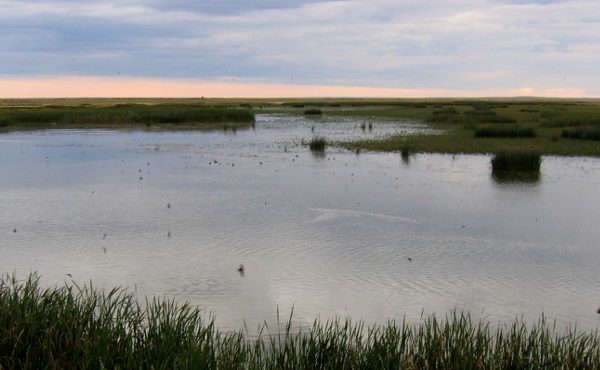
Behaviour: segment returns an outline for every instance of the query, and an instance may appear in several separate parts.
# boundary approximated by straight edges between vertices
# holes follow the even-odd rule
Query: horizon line
[[[172,78],[77,76],[45,76],[33,77],[0,75],[0,99],[199,99],[203,98],[216,99],[337,99],[488,99],[516,98],[527,99],[596,99],[600,97],[589,94],[582,90],[568,86],[539,87],[521,86],[510,88],[464,89],[442,88],[414,88],[369,86],[297,84],[264,82],[211,80]]]

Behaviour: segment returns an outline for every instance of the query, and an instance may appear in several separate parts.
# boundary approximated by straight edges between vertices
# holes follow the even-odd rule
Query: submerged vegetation
[[[194,105],[153,105],[131,104],[118,104],[109,106],[63,106],[51,105],[39,107],[20,107],[0,108],[0,129],[6,130],[48,128],[129,128],[133,127],[183,129],[218,129],[226,126],[237,127],[247,126],[254,124],[254,115],[251,110],[216,107],[206,107]]]
[[[373,326],[347,320],[316,321],[310,328],[292,329],[291,318],[281,331],[271,334],[266,323],[256,336],[250,337],[247,332],[224,332],[217,328],[212,317],[205,318],[202,311],[187,304],[179,305],[172,301],[157,299],[146,300],[144,305],[138,303],[133,295],[121,289],[102,291],[88,285],[80,287],[74,284],[42,289],[36,274],[21,282],[13,276],[4,276],[0,283],[0,368],[121,368],[292,369],[339,369],[392,368],[420,369],[561,368],[600,368],[600,338],[597,333],[579,331],[572,328],[558,328],[543,317],[535,324],[516,319],[513,323],[493,325],[486,321],[475,322],[469,315],[455,312],[442,319],[432,316],[423,318],[422,323],[413,325],[395,321]]]

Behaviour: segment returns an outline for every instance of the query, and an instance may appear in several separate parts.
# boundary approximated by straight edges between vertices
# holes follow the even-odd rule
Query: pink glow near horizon
[[[492,97],[529,96],[575,98],[587,97],[584,91],[567,87],[559,87],[540,89],[526,86],[502,90],[461,90],[434,88],[394,88],[347,86],[301,85],[262,83],[251,83],[173,79],[117,77],[81,77],[67,76],[65,77],[39,78],[22,78],[0,77],[0,98],[66,98],[103,97],[117,98],[134,97],[142,98],[147,97],[182,98],[186,97],[239,98],[350,97],[409,98],[444,97]]]

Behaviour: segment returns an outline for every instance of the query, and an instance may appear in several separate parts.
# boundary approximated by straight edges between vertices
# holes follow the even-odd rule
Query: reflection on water
[[[314,159],[319,160],[323,160],[326,158],[326,154],[325,150],[311,150],[311,153]]]
[[[330,147],[317,159],[303,143],[315,135],[336,139],[420,132],[427,128],[407,122],[374,122],[372,132],[362,132],[360,120],[323,118],[319,121],[281,115],[260,115],[255,130],[203,133],[185,132],[49,131],[0,135],[0,256],[0,271],[24,273],[39,271],[47,285],[73,279],[78,282],[92,281],[99,286],[134,286],[139,295],[153,294],[187,300],[217,315],[217,323],[226,328],[240,328],[245,320],[250,330],[262,322],[274,322],[278,306],[284,318],[293,306],[298,323],[310,323],[317,316],[347,315],[370,322],[405,317],[410,321],[419,322],[421,311],[443,313],[455,308],[471,311],[475,316],[506,321],[520,315],[531,319],[543,312],[561,322],[578,322],[580,327],[598,327],[600,249],[596,246],[600,236],[600,161],[596,159],[544,158],[543,177],[533,186],[505,182],[501,187],[489,174],[489,156],[412,155],[408,167],[400,154],[354,153]]]
[[[405,165],[409,165],[410,164],[411,154],[410,152],[406,150],[402,150],[401,152],[401,156],[402,160]]]
[[[498,171],[492,170],[492,178],[497,184],[502,185],[520,184],[527,185],[535,185],[539,183],[541,179],[541,175],[540,171]]]

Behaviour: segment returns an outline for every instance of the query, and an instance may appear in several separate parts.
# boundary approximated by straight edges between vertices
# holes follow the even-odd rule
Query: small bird
[[[13,233],[16,233],[17,231],[15,227],[13,230]]]
[[[600,315],[600,308],[598,308],[597,313],[598,314]]]
[[[106,247],[103,246],[102,248],[105,255],[107,252],[107,251]]]
[[[69,273],[67,273],[66,276],[68,276],[72,278],[72,275]]]
[[[243,264],[240,264],[239,268],[237,270],[243,278],[244,274],[244,268]]]
[[[409,259],[407,260],[411,262],[414,260],[410,257],[406,258]]]
[[[105,234],[104,232],[103,237],[102,239],[105,240],[107,236],[106,232]]]
[[[167,203],[167,208],[170,209],[171,207],[170,203]]]
[[[169,239],[171,236],[171,231],[169,230],[167,235]]]

